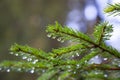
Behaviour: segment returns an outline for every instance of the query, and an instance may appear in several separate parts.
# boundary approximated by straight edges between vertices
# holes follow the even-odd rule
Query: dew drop
[[[52,39],[55,39],[57,37],[53,36]]]
[[[67,66],[67,68],[71,68],[71,66]]]
[[[100,58],[98,57],[100,56],[95,56],[96,59]]]
[[[8,72],[10,72],[10,69],[5,70]]]
[[[80,68],[80,64],[78,64],[77,63],[76,68]]]
[[[57,41],[61,41],[61,38],[58,38]]]
[[[33,68],[30,72],[30,73],[34,73],[35,72]]]
[[[28,58],[25,56],[22,57],[23,60]]]
[[[118,67],[120,67],[120,64],[118,64]]]
[[[79,53],[76,53],[77,56],[79,56]]]
[[[87,60],[85,60],[85,63],[87,63]]]
[[[18,54],[15,54],[15,56],[18,56]]]
[[[51,34],[47,34],[47,37],[51,38],[49,37],[53,36]]]
[[[17,71],[21,71],[21,68],[18,68]]]
[[[95,74],[98,74],[98,72],[95,72]]]
[[[37,59],[32,62],[34,64],[36,64],[38,61],[38,59]]]
[[[27,61],[32,61],[32,58],[28,58]]]
[[[74,55],[72,55],[72,58],[74,58]]]
[[[74,71],[73,74],[76,74],[76,71]]]
[[[75,66],[79,67],[81,65],[78,64]]]
[[[104,74],[104,77],[108,77],[108,75],[106,74]]]
[[[42,72],[44,73],[45,71],[43,68]]]
[[[105,58],[102,60],[106,60],[105,61],[109,58]]]

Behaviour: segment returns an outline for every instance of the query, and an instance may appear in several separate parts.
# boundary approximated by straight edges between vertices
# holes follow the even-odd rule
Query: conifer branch
[[[48,56],[48,54],[41,50],[38,50],[34,48],[32,48],[28,46],[23,46],[16,44],[15,44],[11,46],[10,51],[14,53],[11,54],[18,54],[19,56],[19,52],[21,55],[22,53],[29,54],[38,58],[44,59],[48,60],[49,59],[45,56]]]
[[[50,33],[51,37],[57,37],[62,39],[60,40],[69,40],[76,41],[80,42],[81,40],[86,42],[89,43],[94,43],[90,37],[78,31],[74,31],[74,30],[69,28],[66,26],[63,27],[65,28],[61,27],[63,26],[61,25],[57,22],[56,21],[55,25],[49,25],[46,30],[46,33],[47,31],[49,35]]]
[[[61,80],[67,80],[68,77],[70,77],[71,73],[67,71],[63,72],[62,71],[62,75],[61,73],[58,79]]]
[[[46,69],[50,68],[51,65],[44,62],[38,62],[35,64],[34,64],[31,62],[17,61],[5,61],[1,63],[0,66],[1,67],[3,67],[3,69],[10,69],[14,71],[15,69],[15,71],[19,69],[21,69],[18,71],[25,71],[27,70],[25,69],[30,70],[34,68],[35,70],[39,70]]]
[[[73,29],[66,27],[68,26],[63,26],[56,22],[55,25],[49,25],[46,30],[47,34],[48,32],[48,37],[52,37],[53,39],[57,39],[58,41],[63,42],[69,40],[70,40],[78,43],[71,45],[73,46],[64,47],[56,49],[53,49],[51,52],[47,53],[41,50],[36,49],[28,46],[23,46],[16,44],[15,44],[11,46],[10,51],[12,52],[11,54],[22,57],[23,61],[5,61],[0,63],[0,70],[4,69],[4,70],[8,69],[8,71],[10,71],[9,68],[14,71],[14,70],[18,71],[18,69],[22,69],[22,71],[27,71],[31,70],[31,73],[35,72],[34,71],[38,73],[42,73],[38,79],[36,80],[55,80],[60,79],[58,80],[75,79],[84,79],[86,80],[90,78],[93,79],[106,79],[110,80],[110,78],[106,78],[106,74],[104,77],[104,71],[107,71],[120,70],[119,65],[113,64],[112,65],[108,63],[109,64],[102,62],[100,63],[102,64],[91,64],[90,65],[89,60],[99,54],[102,55],[107,54],[107,53],[112,55],[109,55],[109,57],[113,56],[119,58],[120,58],[120,52],[117,51],[117,50],[110,46],[108,46],[105,44],[105,40],[109,40],[110,37],[113,30],[111,25],[109,23],[105,22],[100,24],[96,26],[95,27],[93,35],[94,39],[93,39],[87,35],[81,32],[73,30]],[[115,4],[111,5],[111,3],[105,10],[106,13],[111,13],[117,15],[119,14],[120,10],[120,4]],[[95,74],[95,71],[97,72],[97,71],[101,73],[99,74]],[[116,79],[117,80],[119,78],[114,78],[114,80]],[[42,71],[42,69],[44,70],[46,71]],[[23,60],[26,59],[26,61]],[[78,60],[77,58],[78,56]]]
[[[66,40],[70,39],[69,40],[73,39],[74,40],[75,38],[75,42],[77,39],[77,41],[81,41],[81,39],[83,43],[84,41],[85,46],[87,42],[89,46],[90,45],[93,45],[95,49],[96,48],[99,48],[103,51],[105,51],[117,57],[120,57],[120,53],[118,51],[111,47],[106,46],[104,43],[104,42],[100,44],[97,44],[99,43],[103,40],[100,39],[108,40],[111,35],[110,34],[112,31],[112,25],[108,25],[108,23],[103,23],[102,25],[98,26],[97,26],[99,30],[98,32],[94,32],[95,38],[97,37],[99,39],[95,39],[97,40],[98,43],[95,42],[97,41],[93,41],[91,38],[84,34],[80,32],[76,31],[73,30],[68,28],[69,27],[65,27],[63,28],[59,23],[58,25],[57,21],[55,25],[49,25],[46,31],[50,34],[51,34],[51,36],[61,37],[62,39]],[[104,36],[103,34],[102,36],[103,32],[101,34],[101,30],[102,32],[104,28]],[[112,49],[112,51],[109,50]],[[100,36],[97,36],[98,35]]]
[[[115,67],[113,64],[113,66],[108,64],[94,64],[87,66],[83,69],[88,70],[92,70],[98,68],[96,69],[103,70],[107,70],[105,71],[110,70],[108,71],[116,70],[120,70],[120,68],[119,67]]]
[[[55,57],[60,56],[64,54],[65,54],[72,52],[78,51],[86,48],[85,46],[81,44],[76,44],[78,45],[73,45],[68,47],[64,47],[57,49],[53,49],[52,52],[53,53],[52,56]],[[71,54],[69,54],[69,55],[70,55]]]
[[[52,80],[55,75],[60,71],[55,69],[53,70],[49,70],[40,76],[37,80]]]
[[[101,23],[96,26],[95,26],[94,31],[93,35],[94,33],[95,42],[99,45],[106,40],[110,40],[109,39],[111,36],[110,32],[111,34],[113,32],[112,25],[109,25],[108,22],[103,22],[105,23]]]
[[[115,16],[120,14],[120,3],[117,3],[113,4],[109,4],[104,10],[105,13],[109,13],[110,15],[114,15]]]
[[[83,57],[83,58],[78,61],[78,64],[82,65],[82,66],[86,64],[92,57],[98,55],[96,54],[100,54],[99,53],[98,49],[94,50],[95,49],[91,49],[91,52]]]

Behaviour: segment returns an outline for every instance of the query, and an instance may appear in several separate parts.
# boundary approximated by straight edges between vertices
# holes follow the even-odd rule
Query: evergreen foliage
[[[111,15],[115,15],[115,16],[120,14],[120,3],[117,3],[113,4],[109,4],[108,7],[107,6],[104,10],[105,13],[109,13]]]
[[[112,36],[111,34],[113,30],[112,29],[112,25],[111,25],[107,22],[102,22],[99,24],[95,26],[94,32],[92,37],[82,33],[83,32],[76,31],[67,27],[68,26],[62,26],[57,22],[53,25],[48,25],[46,31],[48,34],[47,36],[57,40],[63,43],[64,42],[66,41],[75,42],[75,43],[67,47],[57,48],[59,49],[54,49],[50,52],[45,52],[41,50],[30,47],[26,45],[24,46],[17,44],[12,45],[10,49],[10,53],[16,56],[18,56],[22,58],[24,60],[18,61],[4,61],[0,63],[0,69],[1,71],[5,71],[6,70],[7,72],[14,71],[23,72],[23,71],[32,73],[36,73],[40,74],[40,77],[36,80],[120,80],[119,72],[120,68],[120,59],[119,61],[120,56],[120,52],[117,51],[117,50],[110,46],[108,46],[105,44],[105,40],[110,40],[108,39]],[[116,14],[116,12],[119,13],[120,8],[120,4],[110,4],[105,10],[105,12],[110,13],[108,12]],[[95,58],[97,54],[98,55],[100,56],[102,61],[100,64],[96,64],[94,60],[91,64],[90,61],[94,56]],[[116,73],[115,75],[111,75],[112,73]]]

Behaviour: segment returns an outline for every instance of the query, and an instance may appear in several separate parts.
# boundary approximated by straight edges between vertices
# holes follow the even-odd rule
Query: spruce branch
[[[105,23],[101,23],[95,26],[93,36],[94,34],[95,42],[99,45],[106,40],[110,40],[109,39],[111,36],[112,31],[113,33],[112,25],[111,25],[107,22],[103,22]]]
[[[60,56],[64,54],[65,54],[72,52],[77,52],[75,51],[80,52],[78,51],[86,48],[87,47],[81,44],[75,44],[77,45],[73,45],[68,47],[64,47],[57,49],[53,49],[52,52],[54,54],[50,54],[54,57]],[[70,55],[71,54],[69,54],[69,55]]]
[[[109,34],[113,31],[112,29],[112,25],[108,25],[108,23],[104,22],[106,23],[101,23],[100,25],[96,26],[98,30],[98,32],[96,29],[94,33],[95,41],[88,36],[80,32],[76,31],[73,30],[65,26],[64,25],[64,29],[57,21],[55,24],[56,25],[49,25],[46,30],[46,32],[52,36],[50,37],[54,37],[54,36],[62,39],[63,40],[69,40],[67,39],[72,40],[72,39],[79,42],[80,42],[80,41],[84,43],[84,45],[93,45],[94,48],[99,48],[103,51],[107,52],[117,57],[120,57],[120,53],[116,50],[110,46],[110,47],[106,45],[105,44],[105,43],[101,41],[104,40],[102,41],[107,40],[108,40],[111,35]],[[96,42],[97,40],[97,44]],[[100,36],[97,36],[98,35]]]
[[[51,70],[51,69],[41,75],[37,80],[51,80],[55,77],[54,76],[60,71],[55,69]]]
[[[61,27],[63,26],[61,25],[57,22],[56,21],[55,25],[48,25],[47,30],[46,28],[46,33],[47,31],[50,36],[51,37],[55,37],[59,39],[60,41],[65,40],[63,41],[68,40],[70,40],[80,42],[81,40],[86,42],[89,43],[87,42],[91,43],[94,43],[90,37],[86,35],[81,32],[77,31],[73,31],[75,30],[69,28],[66,26],[63,27],[65,28]]]
[[[120,14],[120,3],[117,3],[113,4],[109,4],[104,10],[105,13],[109,13],[110,15],[114,15],[115,16]]]
[[[22,57],[23,61],[5,61],[0,63],[0,70],[4,69],[8,69],[8,73],[10,71],[9,69],[18,71],[19,70],[27,71],[32,73],[34,72],[41,73],[40,77],[36,80],[55,80],[59,79],[60,80],[64,80],[69,79],[67,80],[76,79],[83,79],[88,80],[89,78],[94,79],[106,79],[111,80],[110,78],[106,78],[106,75],[104,75],[105,70],[106,71],[120,70],[120,69],[117,63],[112,64],[103,62],[100,64],[93,64],[89,63],[89,60],[97,55],[112,54],[108,57],[114,56],[114,57],[119,59],[120,57],[120,52],[117,51],[117,50],[110,46],[108,46],[105,44],[105,40],[109,40],[110,37],[113,30],[112,28],[114,28],[108,22],[104,22],[98,25],[96,25],[94,30],[93,37],[95,39],[93,39],[89,36],[81,32],[73,30],[73,29],[66,27],[68,26],[63,26],[57,22],[53,25],[48,25],[46,31],[48,34],[47,36],[62,42],[69,40],[70,40],[77,43],[71,46],[54,49],[50,52],[47,53],[41,50],[36,49],[25,45],[25,46],[20,45],[16,44],[12,45],[10,49],[11,53],[12,54]],[[112,4],[114,5],[109,5],[108,8],[105,9],[105,12],[114,14],[119,13],[120,5],[120,4]],[[98,72],[97,74],[94,72]],[[116,80],[119,78],[115,78]],[[26,60],[26,61],[24,60],[25,58]],[[78,56],[78,60],[77,58]],[[42,70],[43,68],[43,72]]]
[[[47,69],[51,67],[51,65],[44,62],[38,62],[35,64],[34,64],[31,62],[17,61],[3,61],[5,62],[1,62],[0,66],[0,68],[1,66],[3,71],[7,69],[11,69],[11,71],[20,71],[20,72],[33,70],[38,71],[45,69]]]
[[[67,71],[63,72],[62,71],[62,75],[61,73],[58,79],[61,80],[67,80],[71,75],[71,73]]]
[[[49,59],[45,56],[48,56],[48,54],[41,50],[36,49],[28,46],[26,45],[27,46],[22,46],[17,44],[13,44],[15,45],[12,45],[10,49],[12,55],[13,54],[18,55],[18,56],[23,54],[21,53],[25,54],[23,53],[28,54],[32,56],[36,56],[35,57],[48,60]]]

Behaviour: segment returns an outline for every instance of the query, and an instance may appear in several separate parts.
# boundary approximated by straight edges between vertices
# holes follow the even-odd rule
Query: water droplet
[[[17,71],[21,71],[21,68],[18,68]]]
[[[104,74],[104,77],[108,77],[108,75],[106,74]]]
[[[107,60],[109,58],[105,58],[102,60]]]
[[[57,41],[61,41],[61,38],[58,38]]]
[[[80,64],[77,64],[76,67],[77,69],[80,68]]]
[[[87,60],[85,60],[85,63],[87,63]]]
[[[25,56],[22,57],[23,60],[28,58]]]
[[[36,71],[33,69],[29,71],[31,72],[29,73],[34,73]]]
[[[118,67],[120,67],[120,64],[118,64]]]
[[[79,56],[79,53],[76,53],[77,56]]]
[[[10,69],[5,70],[8,72],[10,72]]]
[[[45,71],[46,70],[42,70],[43,74]]]
[[[98,74],[98,72],[95,72],[95,74]]]
[[[67,66],[67,68],[71,68],[71,66]]]
[[[47,37],[51,38],[49,37],[53,36],[51,34],[47,34]]]
[[[28,58],[27,61],[32,61],[32,58]]]
[[[72,55],[72,58],[74,58],[74,55]]]
[[[34,64],[36,64],[38,61],[38,59],[37,59],[32,62]]]
[[[98,57],[100,56],[95,56],[96,59],[100,58]]]
[[[75,66],[79,67],[81,65],[78,64]]]
[[[76,71],[74,71],[73,74],[76,74]]]
[[[57,37],[53,36],[52,39],[55,39]]]
[[[15,56],[18,56],[18,54],[15,54]]]

